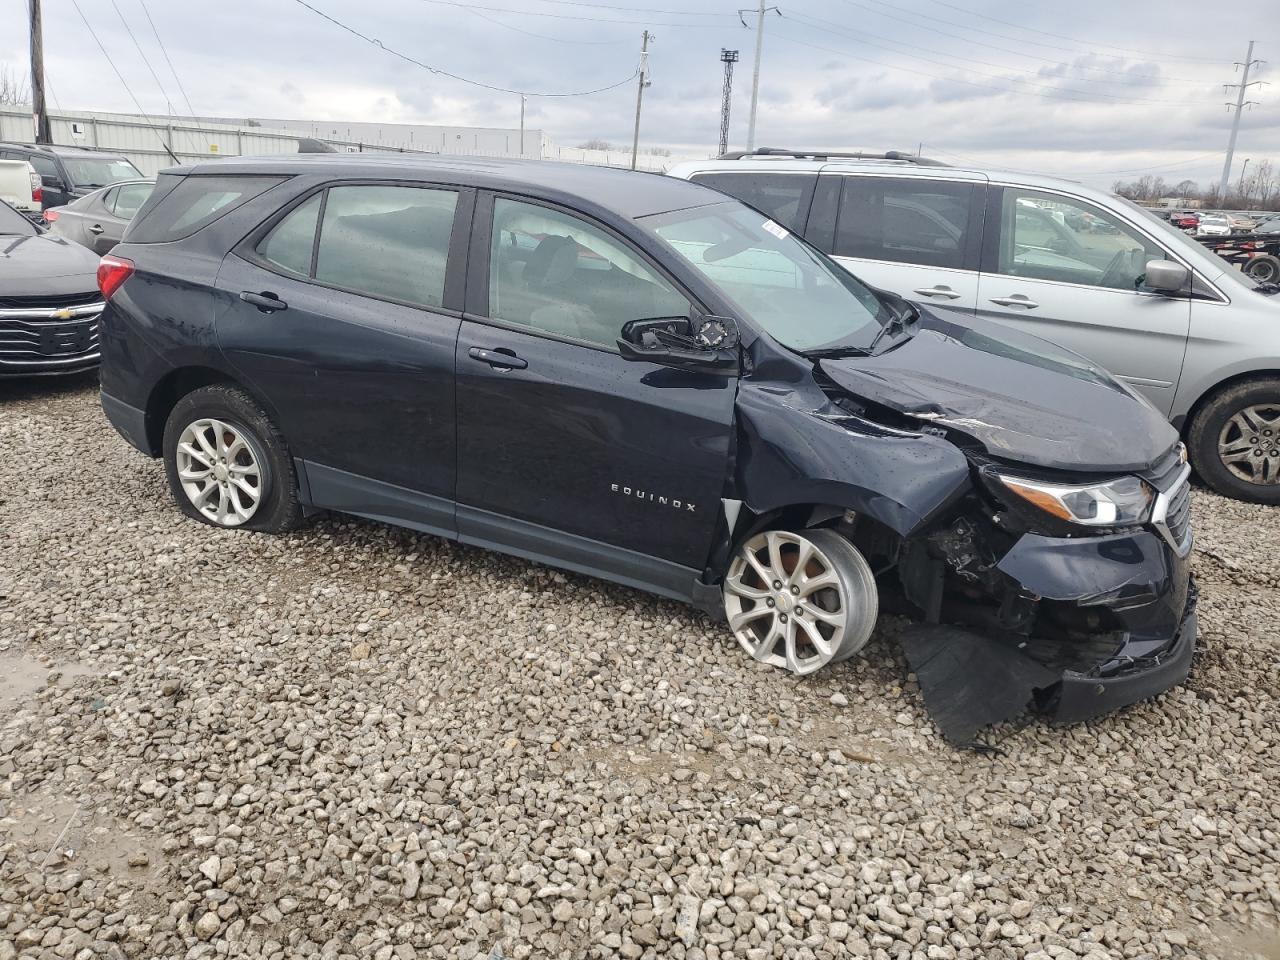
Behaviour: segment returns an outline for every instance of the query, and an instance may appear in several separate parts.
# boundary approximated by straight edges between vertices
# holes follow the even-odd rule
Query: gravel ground
[[[954,751],[934,732],[893,637],[901,622],[885,622],[864,657],[804,681],[751,662],[722,628],[689,608],[609,585],[373,523],[325,519],[288,538],[215,531],[182,518],[170,501],[160,465],[132,452],[99,415],[92,381],[0,386],[0,957],[444,957],[925,958],[1280,957],[1279,512],[1195,493],[1203,640],[1188,686],[1089,725],[1009,724],[990,733],[1002,755]]]

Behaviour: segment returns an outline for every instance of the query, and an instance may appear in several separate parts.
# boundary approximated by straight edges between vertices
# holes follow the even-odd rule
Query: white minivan
[[[1205,482],[1227,496],[1262,503],[1280,502],[1280,286],[1258,284],[1176,229],[1130,201],[1074,182],[1014,172],[950,166],[910,154],[800,153],[767,148],[714,160],[678,164],[668,174],[716,188],[761,210],[776,224],[803,237],[867,283],[937,309],[996,320],[1059,343],[1105,367],[1142,394],[1185,435],[1194,467]]]

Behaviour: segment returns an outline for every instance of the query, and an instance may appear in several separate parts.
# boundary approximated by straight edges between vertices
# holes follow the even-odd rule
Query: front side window
[[[690,302],[630,249],[604,231],[576,217],[533,204],[498,197],[495,203],[490,263],[489,314],[493,318],[561,336],[614,347],[626,322],[639,319],[690,316]]]
[[[866,349],[888,316],[887,309],[875,295],[833,261],[767,217],[735,201],[644,217],[638,221],[717,288],[739,311],[783,345],[799,352],[821,349]]]
[[[694,175],[691,180],[727,194],[766,214],[775,222],[794,232],[801,231],[809,210],[817,180],[817,175],[773,172],[718,172]]]
[[[1131,291],[1141,288],[1149,259],[1165,259],[1164,251],[1136,230],[1100,208],[1057,195],[1006,188],[1002,202],[998,272],[1007,275]]]
[[[41,177],[60,181],[62,178],[54,161],[48,157],[38,154],[32,154],[26,158]]]
[[[426,307],[440,307],[443,302],[447,261],[458,195],[456,191],[423,187],[366,185],[330,187],[325,199],[314,273],[315,280],[375,297]],[[298,234],[305,235],[306,217],[297,226]]]
[[[834,255],[956,269],[963,268],[970,213],[977,189],[974,184],[904,178],[845,176],[843,180],[837,214],[834,245]]]

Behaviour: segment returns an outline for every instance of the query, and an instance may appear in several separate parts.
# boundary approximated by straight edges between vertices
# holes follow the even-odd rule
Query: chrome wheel
[[[1236,477],[1250,483],[1266,485],[1280,484],[1280,403],[1265,403],[1244,407],[1228,419],[1219,433],[1218,444],[1219,457],[1228,471]]]
[[[760,533],[746,542],[732,561],[724,582],[724,603],[730,627],[741,646],[757,660],[782,667],[796,674],[806,674],[853,655],[867,642],[878,613],[878,599],[873,575],[863,556],[845,539],[826,529],[802,534],[778,530]]]
[[[256,445],[242,431],[222,420],[207,418],[190,423],[180,435],[176,450],[176,469],[182,488],[192,505],[205,517],[217,526],[237,527],[251,519],[259,507],[263,492],[262,471]]]

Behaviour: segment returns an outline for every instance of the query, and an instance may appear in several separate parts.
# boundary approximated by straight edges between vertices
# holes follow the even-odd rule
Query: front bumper
[[[1051,638],[1033,631],[1021,651],[1043,665],[1061,671],[1061,681],[1053,688],[1037,692],[1037,706],[1052,718],[1066,722],[1086,720],[1155,695],[1183,681],[1189,672],[1197,637],[1196,592],[1187,557],[1156,532],[1144,531],[1093,538],[1063,539],[1024,535],[997,565],[1021,594],[1034,596],[1061,628]],[[1087,642],[1072,643],[1072,636],[1094,630]]]

